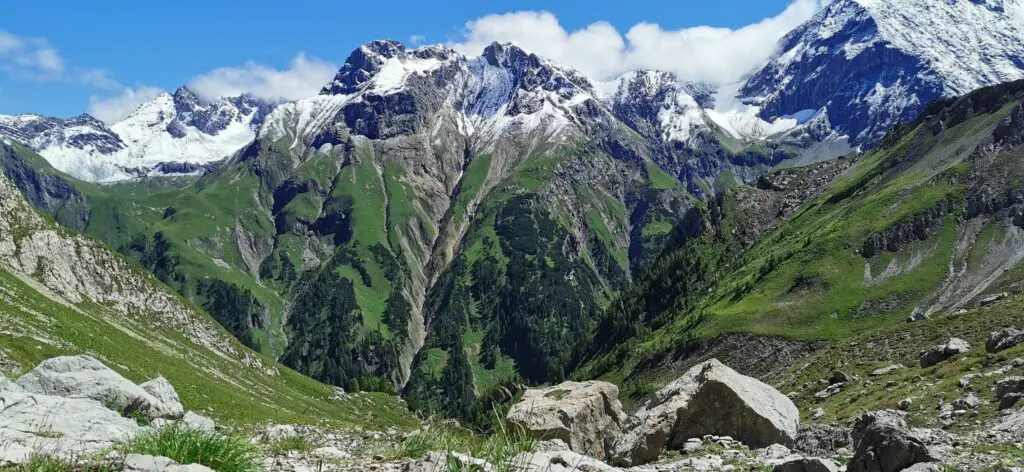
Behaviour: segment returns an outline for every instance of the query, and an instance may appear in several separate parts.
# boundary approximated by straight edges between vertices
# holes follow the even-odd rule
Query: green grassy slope
[[[708,230],[699,237],[680,240],[678,248],[662,257],[651,272],[609,311],[597,339],[576,375],[611,379],[627,385],[627,394],[639,394],[674,374],[657,367],[683,357],[707,341],[727,333],[742,332],[804,340],[838,341],[868,330],[899,327],[915,309],[937,317],[954,312],[980,295],[1015,286],[1022,277],[1013,267],[1020,258],[1019,229],[1013,225],[1011,204],[1004,205],[1002,196],[1018,192],[1024,167],[1020,165],[1020,146],[993,146],[996,131],[1020,103],[1024,84],[1018,83],[980,91],[960,99],[932,106],[928,116],[893,132],[880,148],[862,157],[854,166],[834,181],[824,194],[800,207],[768,234],[749,247],[737,240],[737,230],[747,226],[749,217],[732,209],[742,189],[725,194],[707,213]],[[1001,236],[992,244],[994,231]],[[619,330],[627,336],[612,336]]]

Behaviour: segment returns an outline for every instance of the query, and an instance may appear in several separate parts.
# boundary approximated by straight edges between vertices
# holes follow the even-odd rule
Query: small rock
[[[793,452],[787,447],[780,444],[773,444],[760,451],[757,457],[763,461],[783,459],[790,455]]]
[[[1006,292],[1002,292],[1000,293],[991,295],[983,297],[979,301],[979,306],[986,306],[1008,297],[1009,294]]]
[[[929,367],[956,356],[961,353],[969,351],[970,346],[967,342],[957,338],[951,338],[946,344],[934,346],[934,347],[920,351],[918,357],[922,368]]]
[[[177,393],[169,381],[161,376],[157,377],[139,385],[142,389],[151,395],[157,401],[152,406],[149,413],[156,418],[163,418],[174,419],[181,418],[185,413],[184,408]]]
[[[888,366],[879,368],[872,371],[871,374],[873,376],[879,376],[888,374],[897,370],[902,369],[905,367],[903,364],[893,364]]]
[[[1017,376],[1013,376],[999,380],[995,386],[995,393],[1000,402],[1000,409],[1007,409],[1013,407],[1024,395],[1024,377]]]
[[[954,401],[952,406],[956,410],[970,410],[978,408],[982,404],[982,400],[973,393],[968,393],[968,395],[963,398]]]
[[[819,400],[823,400],[840,393],[842,389],[845,384],[841,383],[837,383],[830,385],[824,389],[819,391],[814,394],[814,397]]]
[[[182,424],[192,429],[207,432],[211,432],[215,431],[216,426],[215,422],[211,419],[190,411],[185,413],[181,421]]]
[[[812,411],[811,416],[813,420],[817,420],[825,416],[826,412],[821,408],[816,408],[816,409]]]
[[[902,411],[909,411],[913,404],[913,400],[909,398],[908,398],[901,400],[898,405],[898,409]]]
[[[832,373],[829,379],[830,384],[838,384],[842,383],[844,384],[850,382],[855,379],[855,378],[844,372],[836,370]]]
[[[970,374],[966,374],[960,377],[958,384],[961,389],[967,388],[972,380],[981,376],[982,374],[972,373]]]
[[[333,446],[327,446],[314,449],[309,454],[318,458],[337,461],[348,459],[352,455]]]
[[[941,464],[933,462],[922,462],[913,465],[902,470],[902,472],[943,472],[944,469]]]
[[[908,323],[924,321],[929,319],[929,317],[921,307],[916,307],[906,320]]]

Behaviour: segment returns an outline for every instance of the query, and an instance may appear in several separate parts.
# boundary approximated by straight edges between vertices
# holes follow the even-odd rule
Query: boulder
[[[411,461],[403,468],[403,472],[434,472],[452,470],[458,470],[486,472],[492,472],[495,470],[492,464],[482,460],[458,453],[447,453],[434,451],[428,453],[421,459]]]
[[[177,393],[169,381],[161,375],[139,385],[142,389],[151,395],[157,401],[152,406],[149,413],[156,418],[167,418],[174,419],[181,418],[185,412],[184,408]]]
[[[711,434],[728,435],[752,447],[764,447],[774,443],[789,445],[796,439],[799,420],[799,411],[792,401],[774,388],[755,379],[741,375],[717,360],[713,359],[694,366],[681,377],[657,392],[625,425],[621,439],[614,444],[612,457],[619,464],[642,464],[655,459],[665,447],[679,448],[687,439]]]
[[[995,389],[996,396],[1000,403],[1000,409],[1007,409],[1013,407],[1024,395],[1024,377],[1016,376],[1010,376],[996,382]]]
[[[902,412],[890,410],[865,413],[856,419],[851,433],[855,450],[854,455],[847,467],[847,472],[897,472],[918,463],[934,461],[935,458],[923,441],[908,428]]]
[[[578,472],[582,471],[593,472],[622,472],[621,469],[616,468],[590,457],[571,451],[551,451],[545,452],[522,453],[512,458],[506,465],[509,469],[519,472]]]
[[[967,342],[957,338],[952,338],[945,344],[939,345],[920,351],[918,357],[922,368],[930,367],[965,352],[969,351],[970,346]]]
[[[565,442],[572,451],[603,459],[611,446],[618,438],[625,418],[618,397],[618,387],[606,382],[590,381],[586,382],[565,382],[549,388],[526,390],[521,401],[511,408],[506,418],[511,427],[520,427],[536,439],[559,439]]]
[[[998,424],[992,428],[993,431],[1007,433],[1019,438],[1024,439],[1024,410],[1021,410],[1006,417]]]
[[[920,462],[902,470],[902,472],[942,472],[946,470],[941,464],[934,462]]]
[[[188,428],[206,432],[214,432],[216,427],[214,420],[190,411],[189,411],[184,414],[181,420],[182,425]]]
[[[839,472],[839,466],[829,459],[817,458],[801,458],[790,460],[784,463],[775,466],[773,472]]]
[[[954,401],[952,405],[954,410],[972,410],[978,408],[982,404],[982,400],[978,396],[973,393],[968,393],[965,397]]]
[[[995,353],[1024,343],[1024,330],[1020,330],[1013,328],[1005,328],[1000,330],[992,332],[988,335],[986,342],[986,351],[990,353]]]
[[[849,429],[834,425],[800,424],[797,438],[793,445],[794,449],[803,453],[816,456],[834,455],[838,449],[851,447],[852,441]]]
[[[24,463],[33,453],[55,455],[62,457],[88,455],[109,449],[115,443],[126,440],[146,430],[131,419],[125,418],[96,400],[81,398],[66,398],[54,396],[7,392],[0,395],[0,463]]]
[[[70,398],[86,398],[98,401],[105,405],[116,409],[123,414],[138,412],[146,413],[153,417],[160,417],[153,408],[159,403],[154,397],[138,386],[89,355],[48,358],[16,381],[26,392]]]
[[[198,464],[181,465],[171,459],[165,457],[136,454],[128,454],[123,461],[124,471],[129,472],[212,472],[211,468]]]

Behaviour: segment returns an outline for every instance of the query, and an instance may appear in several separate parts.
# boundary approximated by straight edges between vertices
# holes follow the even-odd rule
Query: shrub
[[[256,448],[243,438],[180,427],[169,427],[133,438],[123,446],[123,452],[167,457],[181,464],[201,464],[220,472],[255,472],[260,470]]]

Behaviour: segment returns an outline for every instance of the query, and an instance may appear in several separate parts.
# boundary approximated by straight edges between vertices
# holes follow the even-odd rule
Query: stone
[[[961,389],[966,389],[970,384],[972,380],[976,378],[981,377],[981,374],[975,373],[967,374],[960,377],[958,384]]]
[[[154,397],[138,386],[90,356],[74,356],[56,357],[45,360],[17,380],[17,384],[27,392],[69,398],[86,398],[98,401],[107,406],[116,408],[122,414],[141,412],[149,414],[153,417],[161,417],[154,414],[153,406],[159,402]]]
[[[131,472],[164,472],[170,467],[179,464],[171,459],[166,457],[137,454],[129,454],[124,457],[123,462],[124,471]]]
[[[349,459],[352,455],[334,446],[318,447],[310,451],[310,455],[314,457],[329,460],[337,461]]]
[[[1009,295],[1007,292],[1001,292],[1001,293],[989,295],[984,297],[979,300],[979,305],[984,307],[985,306],[990,305],[996,302],[1005,298]]]
[[[902,364],[893,364],[888,366],[883,367],[873,370],[870,375],[877,376],[886,375],[895,371],[906,367]]]
[[[992,428],[992,431],[998,432],[1009,433],[1016,437],[1024,439],[1024,410],[1021,410],[1006,417],[998,424]]]
[[[817,420],[825,416],[826,414],[825,410],[821,408],[816,408],[811,412],[811,416],[813,420]]]
[[[158,418],[178,419],[184,415],[185,411],[180,399],[174,388],[168,380],[162,376],[157,377],[139,385],[146,392],[156,399],[156,403],[151,407],[150,412],[153,417]]]
[[[0,395],[0,463],[23,463],[34,453],[67,456],[76,456],[92,454],[109,449],[114,444],[131,438],[146,430],[133,420],[124,417],[95,400],[84,398],[66,398],[48,395],[7,392]]]
[[[901,400],[898,404],[898,409],[901,411],[909,411],[913,404],[913,400],[909,398],[908,398]]]
[[[773,472],[839,472],[839,465],[828,459],[809,457],[811,458],[801,458],[793,459],[781,464],[777,465],[773,468]]]
[[[805,454],[816,456],[834,455],[839,450],[850,446],[852,441],[849,429],[834,425],[824,424],[801,424],[799,430],[797,438],[793,445],[794,449]]]
[[[914,309],[912,313],[906,318],[906,322],[911,323],[916,322],[925,321],[929,319],[929,315],[922,309],[919,307]]]
[[[903,472],[942,472],[945,470],[941,464],[933,462],[920,462],[903,469]]]
[[[957,338],[952,338],[945,344],[939,345],[920,351],[918,357],[922,368],[929,367],[954,357],[962,353],[969,351],[970,346],[967,342]]]
[[[190,411],[186,412],[181,420],[181,424],[189,428],[206,432],[214,432],[216,427],[214,420]]]
[[[436,452],[429,452],[424,458],[410,462],[403,470],[403,472],[433,472],[451,470],[470,470],[482,472],[492,472],[495,470],[493,465],[482,460],[458,453],[448,453]]]
[[[573,451],[553,451],[545,452],[522,453],[510,459],[506,466],[518,472],[578,472],[582,471],[593,472],[621,472],[621,469],[616,468],[591,457],[580,454]]]
[[[990,333],[987,338],[986,343],[986,351],[990,353],[995,353],[1024,343],[1024,330],[1012,328],[1005,328]]]
[[[779,444],[772,444],[760,451],[758,455],[758,459],[765,461],[783,459],[792,454],[792,452],[789,447]]]
[[[272,442],[284,438],[297,436],[298,432],[295,426],[291,425],[272,425],[263,430],[260,434],[260,439],[265,442]]]
[[[559,439],[565,442],[572,451],[601,459],[605,457],[612,444],[618,439],[625,417],[618,399],[618,388],[610,383],[598,381],[584,382],[565,382],[549,388],[526,390],[521,401],[511,407],[506,417],[510,427],[520,427],[537,439]]]
[[[741,375],[714,358],[692,367],[681,377],[660,390],[631,417],[624,427],[622,437],[612,447],[614,462],[630,465],[643,464],[655,459],[665,447],[679,448],[687,439],[711,434],[728,435],[751,447],[764,447],[774,443],[791,444],[796,439],[800,412],[791,400],[774,388],[755,379]]]
[[[844,385],[843,383],[835,383],[815,393],[814,397],[819,400],[823,400],[840,393]]]
[[[923,441],[912,431],[908,428],[902,412],[888,410],[865,413],[856,419],[851,433],[854,446],[854,455],[847,465],[847,472],[876,472],[899,471],[919,462],[930,462],[935,459]]]
[[[570,449],[568,445],[563,441],[559,439],[550,439],[548,440],[543,440],[538,442],[534,450],[537,452],[546,452],[569,451]]]
[[[952,407],[956,410],[972,410],[978,408],[982,404],[982,400],[978,396],[973,393],[968,393],[965,397],[954,401]]]
[[[1011,376],[997,381],[995,387],[995,394],[1000,403],[1000,409],[1007,409],[1013,407],[1024,395],[1024,377],[1018,376]]]
[[[844,384],[854,380],[856,378],[844,372],[836,370],[832,373],[828,381],[832,384]]]

